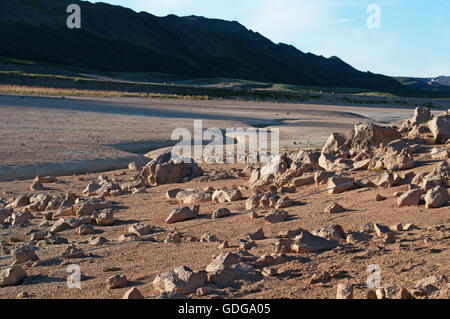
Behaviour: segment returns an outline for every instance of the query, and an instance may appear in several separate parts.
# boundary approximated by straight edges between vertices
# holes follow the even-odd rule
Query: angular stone
[[[128,282],[127,278],[125,275],[115,274],[117,275],[113,275],[107,278],[106,283],[108,289],[117,289],[121,288],[126,287],[126,286]]]
[[[334,248],[338,245],[338,242],[334,240],[328,240],[318,236],[316,236],[306,231],[295,237],[294,243],[292,245],[292,250],[299,253],[311,253],[323,251],[330,250]]]
[[[288,219],[289,215],[286,211],[282,210],[274,210],[265,215],[264,219],[266,223],[274,224],[286,221]]]
[[[231,213],[229,209],[225,208],[219,208],[214,211],[211,217],[213,219],[217,219],[225,217],[231,216]]]
[[[403,194],[397,199],[397,203],[399,207],[406,206],[410,206],[419,205],[420,200],[421,196],[424,192],[422,189],[413,189]]]
[[[329,191],[330,194],[339,194],[345,192],[354,188],[355,184],[355,182],[353,178],[343,177],[331,177],[328,181],[327,186],[330,190]]]
[[[330,214],[339,213],[345,211],[345,210],[342,206],[337,203],[333,203],[328,206],[327,207],[324,211],[324,213]]]
[[[170,224],[184,221],[194,219],[198,216],[199,211],[199,207],[197,204],[192,211],[189,207],[175,208],[169,215],[165,221],[168,224]]]
[[[439,208],[445,205],[450,199],[449,193],[448,192],[446,188],[440,187],[436,187],[434,188],[429,190],[426,195],[425,197],[426,207],[429,208]]]
[[[26,276],[26,273],[21,266],[12,266],[14,267],[7,268],[0,271],[0,287],[14,286],[20,284]]]
[[[194,272],[189,268],[184,266],[180,266],[172,270],[157,276],[155,278],[152,284],[156,291],[173,293],[188,294],[195,292],[199,287],[203,286],[206,282],[207,277],[205,272]]]
[[[135,287],[132,288],[126,291],[122,299],[145,299],[139,290]]]
[[[353,299],[353,285],[345,284],[338,284],[337,289],[336,299]]]
[[[149,235],[153,230],[155,228],[151,226],[146,224],[137,223],[129,226],[128,231],[129,234],[134,234],[140,237]]]
[[[265,238],[264,232],[262,228],[259,228],[257,231],[252,233],[248,234],[248,238],[251,240],[261,240]]]

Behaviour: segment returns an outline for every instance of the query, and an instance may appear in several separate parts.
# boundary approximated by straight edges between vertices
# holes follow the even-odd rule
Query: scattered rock
[[[286,211],[278,209],[276,210],[274,210],[265,215],[264,219],[266,223],[273,224],[283,222],[287,220],[289,216],[289,215]]]
[[[166,220],[166,223],[169,224],[180,222],[192,219],[195,219],[198,215],[200,206],[196,204],[192,210],[188,207],[177,208],[175,209],[171,212]]]
[[[261,240],[265,238],[264,232],[262,228],[259,228],[256,232],[248,234],[247,238],[248,237],[251,240]]]
[[[353,299],[353,285],[345,284],[338,284],[337,289],[336,299]]]
[[[180,266],[172,270],[157,276],[156,277],[153,282],[153,286],[155,290],[161,292],[178,293],[186,295],[194,292],[205,284],[207,278],[206,273],[202,271],[198,272],[194,272],[189,268],[184,266]]]
[[[300,235],[296,236],[293,243],[291,248],[294,252],[301,253],[311,253],[329,250],[335,248],[339,243],[335,240],[330,240],[311,234],[310,232],[304,231]]]
[[[426,207],[429,208],[439,208],[445,205],[450,199],[449,193],[448,192],[445,188],[438,186],[428,191],[425,197]]]
[[[346,211],[345,210],[342,206],[337,203],[331,203],[324,211],[324,213],[331,214],[338,213]]]
[[[106,283],[108,289],[117,289],[126,287],[126,286],[128,282],[127,277],[124,275],[117,274],[107,278]]]
[[[424,193],[422,189],[413,189],[403,194],[398,198],[397,202],[399,207],[406,206],[414,206],[419,204],[421,196]]]
[[[126,291],[122,299],[145,299],[139,290],[135,287],[132,288]]]
[[[214,211],[211,217],[213,219],[217,219],[225,217],[231,216],[231,213],[229,209],[225,208],[219,208]]]
[[[0,287],[3,287],[19,285],[23,280],[26,276],[26,273],[21,266],[12,266],[12,267],[4,269],[0,271]]]

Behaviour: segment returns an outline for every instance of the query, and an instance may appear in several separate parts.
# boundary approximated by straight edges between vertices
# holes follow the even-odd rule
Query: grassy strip
[[[37,87],[14,85],[0,85],[0,94],[22,95],[45,96],[63,96],[86,97],[129,97],[152,98],[177,99],[186,99],[207,100],[211,99],[207,96],[201,95],[185,95],[169,94],[155,93],[133,92],[111,91],[91,90],[58,88],[42,87]]]

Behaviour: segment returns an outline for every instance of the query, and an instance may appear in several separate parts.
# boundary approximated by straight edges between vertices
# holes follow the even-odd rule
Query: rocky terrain
[[[134,162],[125,170],[57,177],[39,175],[33,180],[2,182],[0,198],[0,298],[294,298],[449,299],[450,241],[449,195],[450,181],[450,113],[433,114],[426,108],[417,108],[413,117],[396,126],[388,127],[368,123],[356,124],[353,129],[331,135],[322,149],[286,152],[275,156],[267,165],[181,163],[172,161],[169,154],[162,154],[144,165]],[[67,280],[77,283],[71,273],[73,266],[79,267],[81,280],[78,288],[69,288]]]

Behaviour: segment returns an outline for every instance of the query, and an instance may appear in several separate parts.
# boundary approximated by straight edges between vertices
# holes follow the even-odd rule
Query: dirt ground
[[[355,123],[364,122],[387,123],[410,117],[412,108],[370,105],[358,106],[344,105],[336,106],[324,104],[299,104],[218,100],[210,101],[188,100],[167,100],[128,98],[106,99],[55,98],[0,95],[0,181],[19,179],[30,179],[37,175],[68,175],[74,173],[97,172],[126,168],[129,162],[146,160],[141,156],[149,151],[176,144],[171,139],[171,133],[176,128],[186,128],[192,132],[195,119],[203,119],[203,128],[246,128],[250,126],[280,129],[280,147],[307,148],[321,146],[332,132],[341,131],[352,128]]]
[[[343,244],[330,251],[315,254],[289,254],[285,262],[274,266],[277,275],[270,277],[258,276],[252,280],[237,280],[224,287],[215,287],[214,292],[204,298],[335,298],[338,283],[353,283],[355,298],[365,298],[368,290],[366,283],[369,276],[367,267],[374,264],[380,266],[383,285],[396,284],[412,289],[418,280],[434,274],[450,275],[450,204],[437,209],[427,209],[423,206],[398,207],[395,192],[408,190],[408,184],[389,188],[359,188],[337,195],[322,193],[308,196],[327,186],[303,186],[288,195],[292,200],[309,195],[297,201],[297,205],[285,209],[289,214],[289,220],[276,224],[266,224],[263,218],[251,218],[245,211],[245,199],[252,195],[247,176],[241,178],[203,182],[196,180],[181,184],[164,185],[148,188],[146,193],[106,198],[114,203],[116,222],[111,226],[97,226],[93,235],[76,235],[73,229],[57,233],[80,248],[87,250],[94,248],[88,244],[90,236],[102,236],[110,240],[106,245],[90,252],[89,256],[77,259],[56,259],[46,263],[24,266],[27,276],[22,285],[0,288],[0,298],[16,298],[20,292],[27,292],[31,298],[121,298],[128,288],[137,287],[146,298],[155,294],[152,284],[155,276],[179,266],[186,266],[194,270],[204,270],[214,256],[224,252],[239,252],[238,240],[262,227],[265,235],[264,239],[255,241],[257,246],[239,254],[250,260],[273,251],[278,231],[301,227],[311,232],[325,226],[337,224],[342,226],[345,232],[356,231],[369,222],[390,225],[414,223],[417,230],[395,232],[396,243],[386,244],[374,234],[370,241],[353,244]],[[0,109],[10,118],[1,117],[2,151],[11,148],[7,156],[2,158],[2,166],[15,164],[26,165],[49,160],[58,161],[67,149],[67,159],[98,157],[105,144],[117,144],[145,138],[153,131],[163,138],[167,132],[151,125],[157,120],[151,117],[127,115],[116,116],[107,112],[73,111],[57,106],[50,113],[41,114],[41,106],[28,105],[6,106],[12,103],[9,97],[0,97]],[[293,136],[302,136],[306,131],[322,141],[334,130],[343,130],[361,120],[361,116],[378,121],[410,117],[413,111],[406,109],[378,109],[367,107],[339,107],[339,111],[329,106],[283,105],[272,118],[291,116],[291,124],[283,127]],[[217,189],[234,186],[243,186],[244,200],[225,204],[209,202],[200,204],[200,216],[196,219],[168,226],[164,221],[174,208],[186,206],[165,198],[167,190],[179,187],[201,189],[209,186]],[[178,230],[186,236],[200,237],[207,232],[219,238],[217,242],[196,242],[164,243],[162,239],[117,244],[117,239],[135,222],[150,224],[162,230]],[[239,119],[223,121],[222,116],[232,117],[239,102],[221,102],[219,110],[210,111],[208,105],[198,106],[196,100],[188,112],[198,112],[201,107],[212,116],[217,112],[219,118],[207,119],[208,124],[242,124],[244,114],[253,121],[262,118],[270,105],[259,105],[256,111],[246,110],[239,113]],[[47,189],[37,193],[60,195],[70,191],[81,195],[84,188],[98,177],[98,172],[58,177],[59,182],[45,185]],[[0,243],[9,250],[27,242],[32,229],[46,230],[48,226],[39,226],[44,219],[36,215],[27,227],[4,227],[0,231]],[[35,193],[30,190],[31,180],[0,181],[0,199]],[[67,284],[67,267],[70,263],[80,266],[83,277],[81,289],[68,289]],[[36,253],[41,260],[60,256],[68,245],[36,245]],[[118,289],[106,289],[105,280],[113,274],[126,274],[128,281],[127,287]],[[136,173],[125,169],[103,172],[106,176],[120,183],[129,181]],[[245,167],[239,164],[199,164],[212,177],[222,170]],[[177,111],[186,109],[186,101],[180,104],[161,101],[161,105],[149,106],[143,112],[152,112],[163,105]],[[61,141],[55,140],[51,149],[63,152],[41,154],[40,143],[48,143],[61,131]],[[216,220],[211,220],[211,213],[222,206],[231,210],[232,216]],[[324,210],[331,202],[337,202],[345,208],[345,212],[325,215]],[[438,161],[420,161],[414,172],[431,171]],[[22,141],[27,145],[33,145],[32,134],[38,143],[25,153],[19,153],[17,144]],[[302,125],[299,121],[304,115],[309,123],[326,122],[315,134],[311,129],[315,124]],[[100,142],[91,148],[86,146],[95,127]],[[330,276],[325,282],[311,283],[311,276],[326,273]],[[174,119],[165,124],[159,119],[161,125],[167,128],[189,121]],[[0,266],[8,265],[11,260],[4,251],[0,257]],[[365,177],[369,172],[349,172],[352,177]],[[225,240],[230,242],[231,248],[220,249],[219,244]],[[388,198],[384,201],[375,201],[377,193]],[[109,125],[95,125],[100,118]],[[259,209],[259,216],[271,209]],[[444,225],[440,230],[432,229],[436,225]],[[114,154],[104,148],[109,157]],[[86,150],[83,155],[74,150]],[[87,101],[77,101],[85,106]],[[137,105],[142,102],[130,100]],[[292,141],[290,136],[282,139]]]
[[[173,225],[166,225],[164,220],[173,208],[184,206],[174,202],[168,202],[164,195],[167,190],[177,187],[201,189],[207,185],[194,181],[180,185],[164,185],[148,189],[147,193],[107,198],[115,202],[117,220],[113,226],[97,227],[93,235],[84,236],[76,235],[74,229],[58,233],[82,249],[89,249],[88,238],[100,235],[115,243],[119,236],[127,231],[129,225],[138,221],[169,230],[177,229],[187,236],[199,237],[206,232],[216,235],[219,241],[211,243],[192,242],[170,243],[148,241],[125,243],[92,251],[88,258],[66,260],[60,259],[34,267],[25,267],[28,276],[22,285],[0,288],[0,298],[14,298],[24,290],[33,298],[121,298],[128,287],[136,286],[146,298],[154,294],[152,283],[155,276],[181,265],[187,266],[194,270],[202,270],[211,262],[212,256],[228,251],[238,251],[237,241],[262,226],[266,239],[256,241],[257,247],[250,249],[246,254],[257,257],[274,251],[275,237],[280,230],[293,229],[300,227],[312,231],[328,225],[340,224],[346,232],[359,229],[368,222],[379,223],[390,226],[400,223],[412,223],[418,226],[418,230],[396,233],[396,243],[387,245],[375,235],[368,243],[346,244],[327,252],[316,254],[289,254],[286,262],[276,266],[277,275],[269,278],[261,277],[253,281],[237,281],[227,287],[218,288],[209,298],[335,298],[337,283],[350,283],[355,285],[355,298],[365,298],[368,289],[366,283],[369,273],[365,271],[369,265],[376,264],[381,268],[382,284],[397,283],[404,287],[413,288],[417,280],[436,273],[448,275],[450,268],[449,248],[450,238],[448,229],[450,222],[448,205],[438,209],[428,210],[424,206],[398,207],[393,192],[407,189],[407,185],[386,189],[362,188],[336,195],[324,193],[302,199],[297,206],[286,208],[290,216],[288,221],[277,224],[265,224],[262,218],[253,219],[246,215],[236,215],[212,221],[210,215],[216,208],[227,207],[235,214],[245,212],[245,200],[226,204],[202,203],[199,218]],[[88,183],[96,178],[97,174],[60,178],[60,183],[48,185],[49,190],[41,192],[54,195],[70,191],[80,193]],[[35,217],[30,227],[3,229],[0,234],[0,239],[8,241],[13,237],[18,241],[11,244],[15,246],[28,239],[27,233],[33,228],[39,228],[42,219]],[[29,192],[30,180],[0,183],[0,193],[12,196]],[[81,289],[69,289],[66,284],[67,274],[66,269],[69,264],[80,265],[83,277]],[[126,275],[129,281],[127,288],[106,290],[105,279],[117,273]],[[67,245],[38,246],[37,254],[41,260],[61,255]],[[248,185],[247,178],[209,182],[207,186],[219,188],[235,185]],[[327,186],[304,186],[288,196],[293,199],[325,188]],[[326,214],[322,211],[332,202],[339,202],[347,211],[337,214]],[[105,173],[119,181],[127,181],[132,174],[128,170]],[[319,275],[328,272],[331,279],[325,283],[309,284],[312,274]],[[233,244],[230,249],[218,249],[219,243],[226,240]],[[211,174],[222,167],[216,165],[202,166]],[[433,225],[443,225],[447,227],[445,231],[428,230]],[[433,162],[413,171],[431,171]],[[374,201],[377,194],[387,196],[387,200],[380,202]],[[118,267],[115,272],[104,272],[107,267]],[[246,198],[252,194],[249,190],[243,193]],[[9,260],[3,260],[1,264],[6,265]]]

